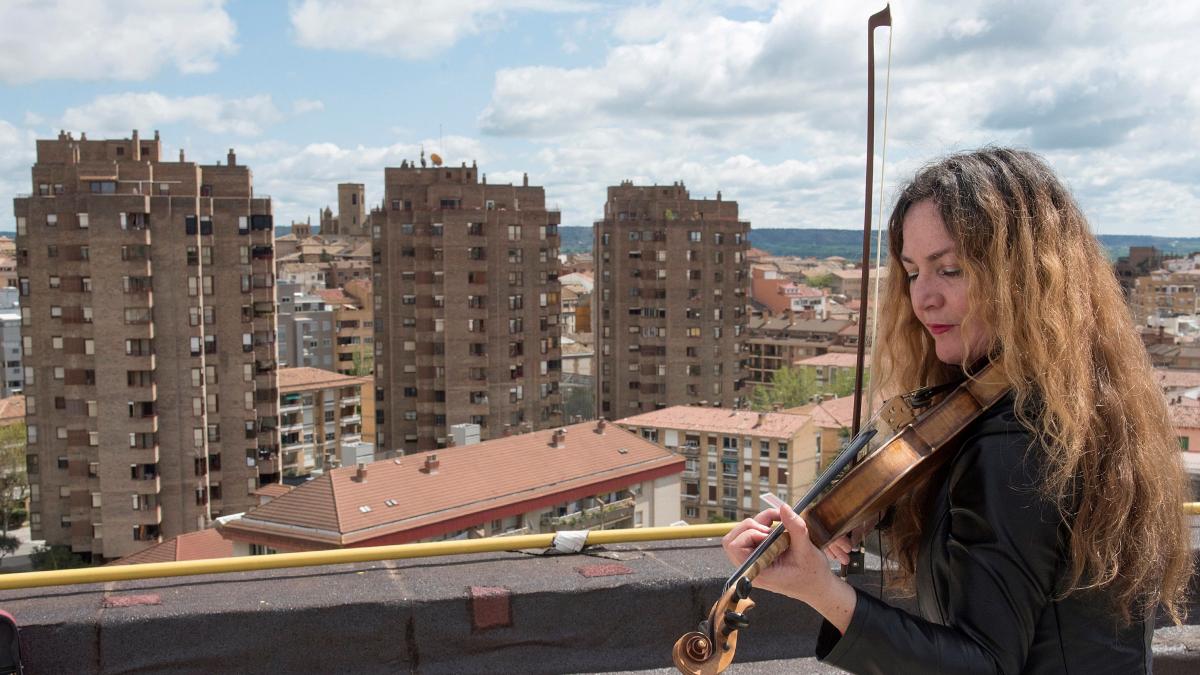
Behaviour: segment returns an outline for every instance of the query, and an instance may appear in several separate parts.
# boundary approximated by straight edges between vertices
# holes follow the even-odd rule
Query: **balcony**
[[[27,673],[188,672],[510,673],[667,672],[673,642],[694,628],[732,570],[715,540],[606,545],[619,561],[582,555],[543,556],[517,551],[406,560],[0,591],[0,604],[20,618],[23,655]],[[818,615],[801,604],[770,593],[754,591],[750,626],[742,632],[730,674],[764,672],[832,673],[811,658],[820,621]],[[1189,626],[1167,628],[1160,618],[1153,642],[1155,673],[1194,673],[1200,667],[1198,609],[1194,601]],[[877,562],[868,555],[868,574],[851,576],[852,583],[878,595]],[[204,635],[204,640],[180,640],[179,635]]]
[[[547,530],[553,530],[568,529],[572,530],[601,529],[622,526],[629,526],[629,522],[621,523],[632,519],[634,511],[634,498],[629,498],[600,506],[596,506],[577,512],[556,517],[547,514],[542,517],[542,529]]]

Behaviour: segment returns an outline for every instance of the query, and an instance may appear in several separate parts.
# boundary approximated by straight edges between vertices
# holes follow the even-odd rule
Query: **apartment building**
[[[129,139],[90,140],[62,132],[56,139],[37,141],[37,161],[32,170],[33,194],[14,199],[27,417],[32,536],[96,559],[119,558],[173,536],[205,527],[214,517],[242,511],[257,501],[253,494],[261,484],[279,481],[274,325],[275,305],[272,208],[269,198],[255,197],[251,173],[230,151],[223,165],[162,160],[160,138],[141,139],[136,130]]]
[[[820,467],[815,444],[818,433],[809,415],[740,411],[699,406],[677,406],[621,419],[616,424],[685,458],[680,497],[683,519],[692,524],[751,517],[766,507],[758,495],[769,492],[790,503],[797,501],[814,480]]]
[[[702,402],[718,407],[741,405],[747,394],[743,389],[742,351],[748,317],[749,268],[745,256],[750,223],[738,220],[738,204],[721,199],[692,199],[682,182],[669,186],[636,186],[629,181],[608,188],[603,220],[594,224],[594,250],[596,273],[591,322],[597,346],[597,398],[601,417],[619,418],[669,406]]]
[[[276,323],[278,340],[278,358],[280,366],[295,367],[314,367],[334,370],[334,313],[321,295],[292,283],[278,283],[279,305]]]
[[[373,285],[370,279],[360,279],[347,284],[345,288],[322,291],[318,293],[333,313],[334,331],[334,370],[346,375],[372,375],[374,370],[374,318]]]
[[[220,534],[234,542],[234,555],[341,548],[559,531],[669,525],[679,519],[679,476],[684,464],[682,458],[604,420],[506,437],[448,450],[433,451],[332,470],[219,526]]]
[[[1196,292],[1200,283],[1200,270],[1190,270],[1174,271],[1160,269],[1133,280],[1133,289],[1129,301],[1135,322],[1139,325],[1161,325],[1161,321],[1172,317],[1200,315],[1200,295]]]
[[[283,478],[307,476],[340,466],[345,451],[362,445],[364,410],[373,415],[371,391],[372,379],[368,377],[351,377],[315,368],[279,368],[278,375],[280,398],[279,416]]]
[[[521,185],[489,185],[474,166],[423,168],[404,163],[398,168],[386,168],[384,208],[373,212],[377,426],[379,451],[408,453],[445,446],[448,427],[460,423],[479,424],[483,439],[500,437],[508,429],[559,427],[563,422],[559,384],[561,369],[558,234],[559,212],[546,209],[544,188],[529,185],[527,176]]]

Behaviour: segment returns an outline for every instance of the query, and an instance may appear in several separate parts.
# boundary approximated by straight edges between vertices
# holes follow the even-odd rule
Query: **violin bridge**
[[[902,396],[896,396],[885,400],[878,414],[879,426],[886,427],[879,430],[882,434],[889,437],[895,435],[901,429],[912,422],[916,416],[915,411]]]

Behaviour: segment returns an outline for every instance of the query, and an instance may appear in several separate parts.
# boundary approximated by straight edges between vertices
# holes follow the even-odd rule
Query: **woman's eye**
[[[918,276],[916,272],[906,273],[906,279],[909,284],[916,280]]]
[[[940,271],[940,274],[945,277],[956,277],[960,276],[962,272],[961,268],[947,268]]]

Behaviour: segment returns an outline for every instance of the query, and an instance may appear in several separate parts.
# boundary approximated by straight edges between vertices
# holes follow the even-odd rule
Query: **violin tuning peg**
[[[737,583],[735,593],[739,600],[743,600],[749,597],[753,587],[751,580],[745,577],[740,577]]]
[[[742,614],[731,610],[726,612],[724,616],[725,620],[725,626],[727,633],[733,630],[744,629],[749,625],[749,620]]]

